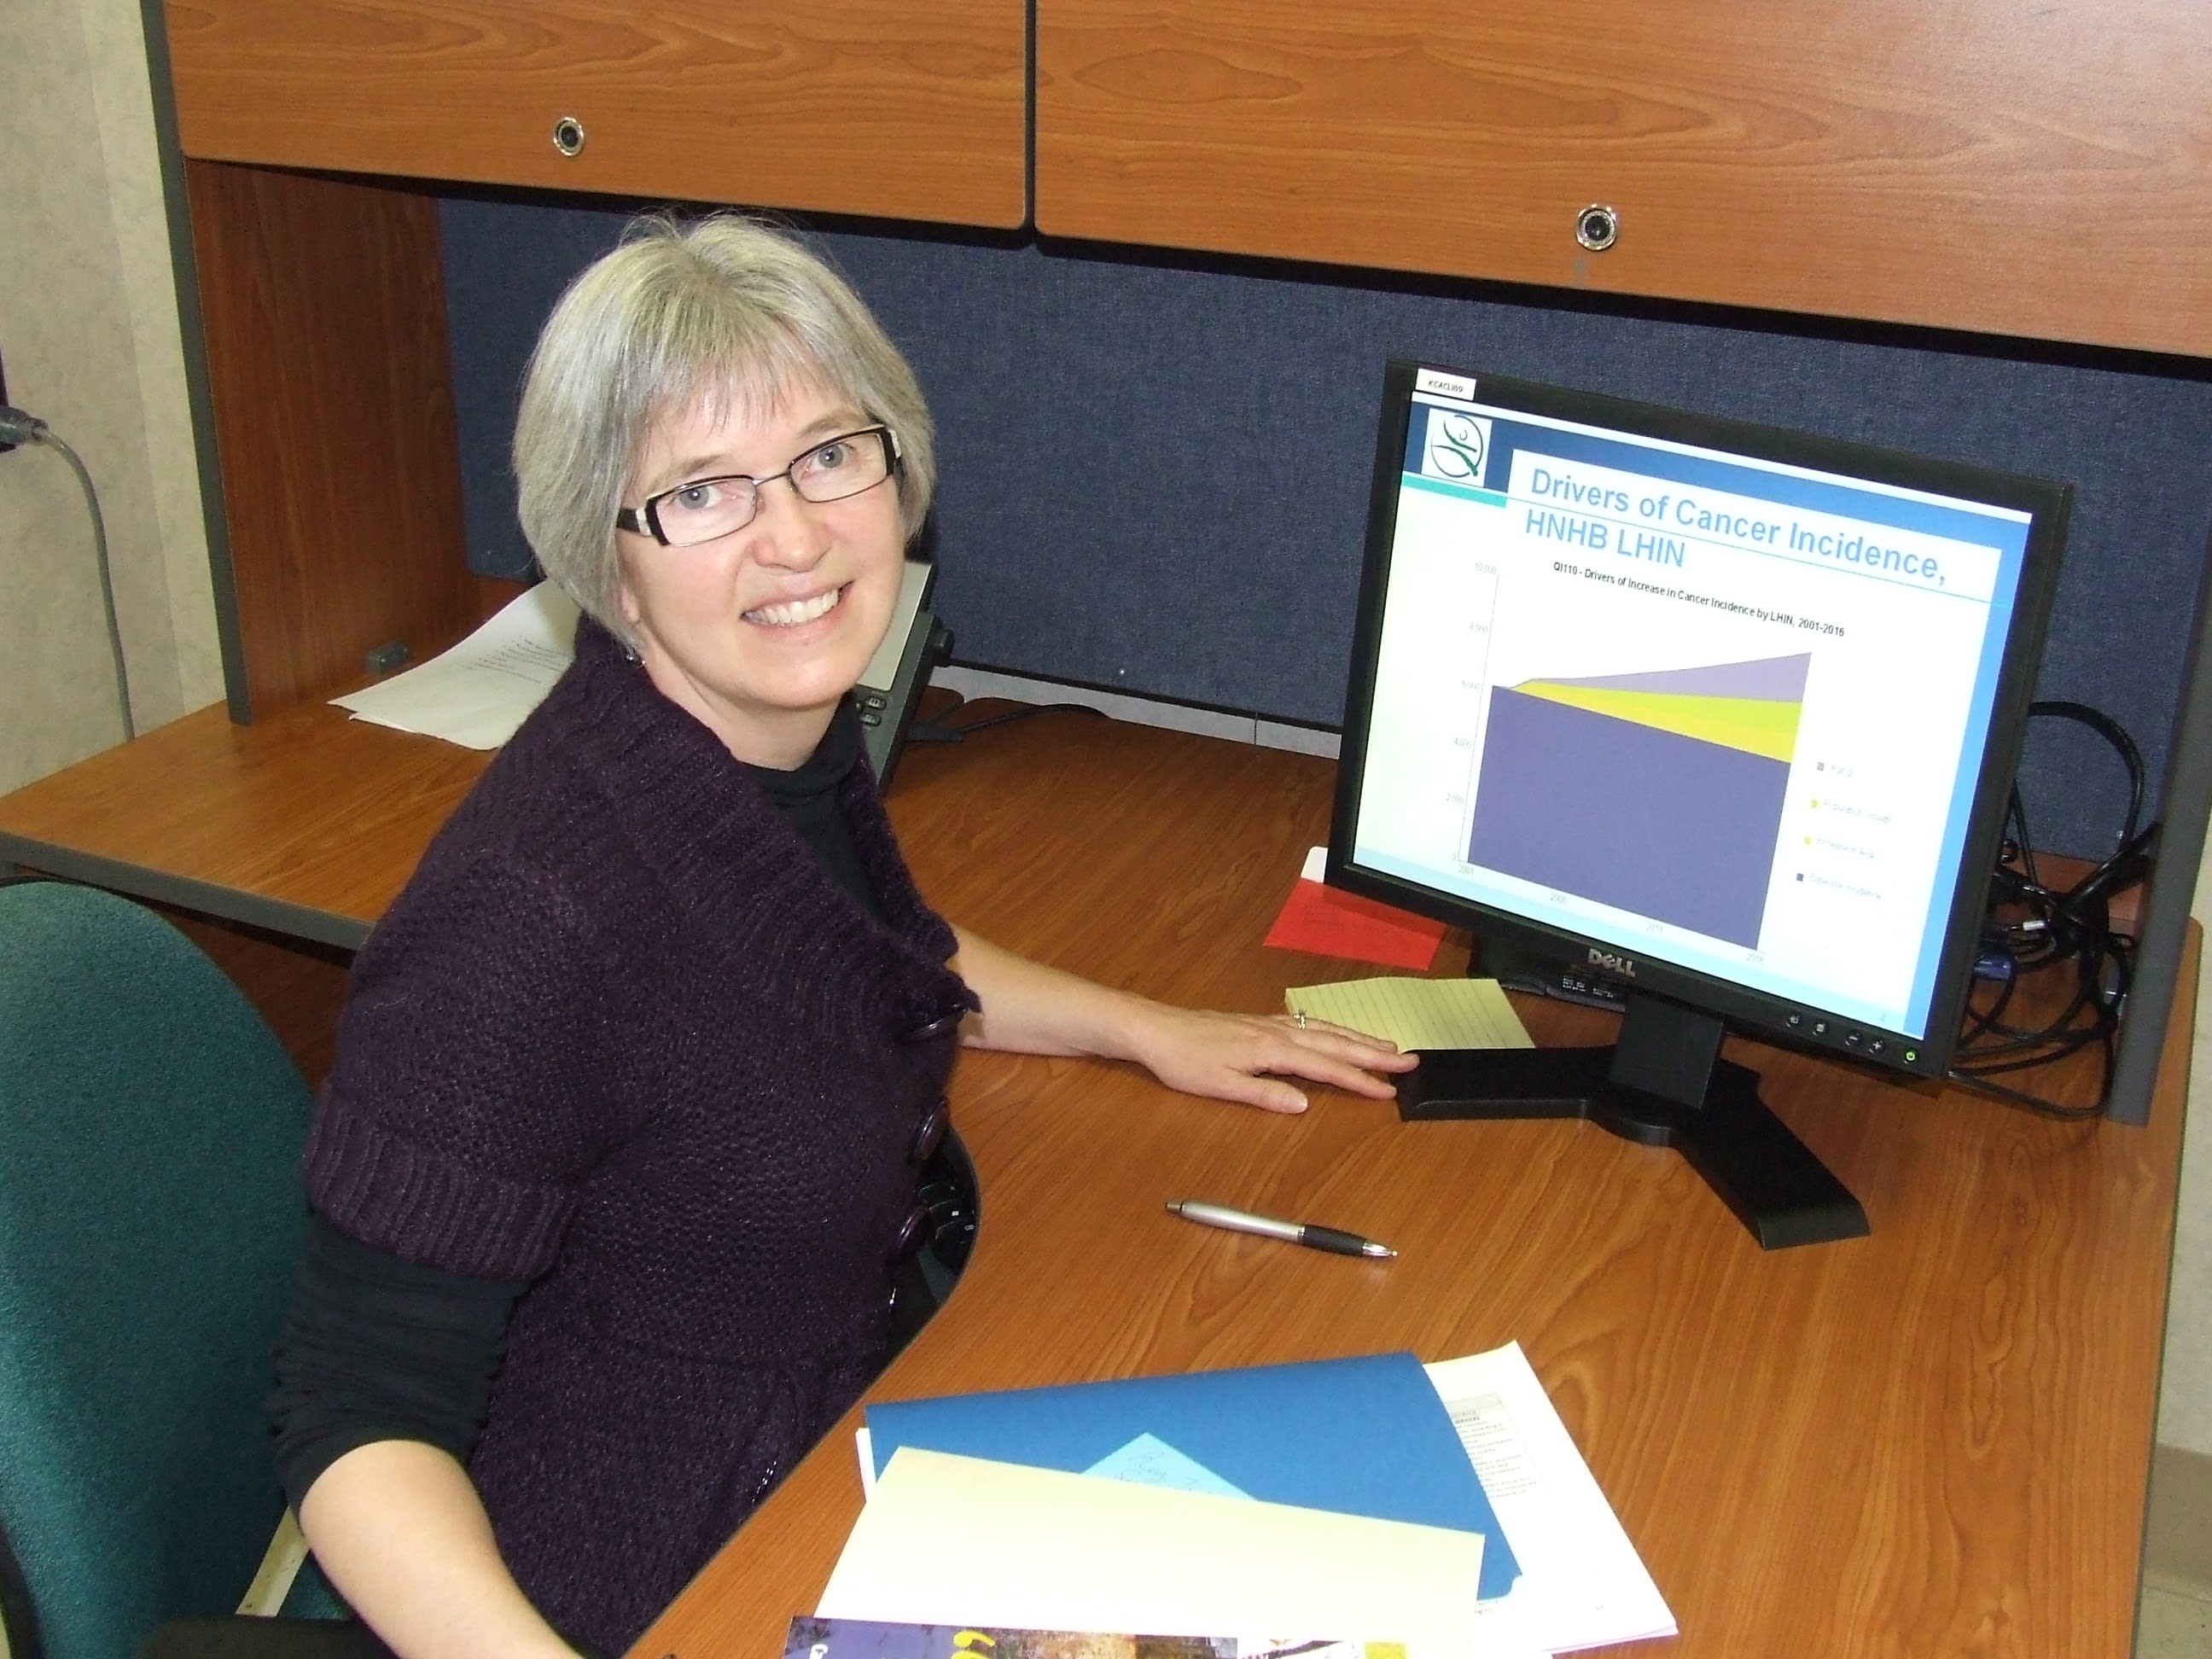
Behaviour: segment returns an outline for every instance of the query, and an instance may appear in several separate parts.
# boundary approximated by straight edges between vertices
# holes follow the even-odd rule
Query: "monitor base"
[[[1863,1208],[1851,1194],[1759,1097],[1757,1073],[1718,1057],[1720,1021],[1654,997],[1633,994],[1618,1045],[1607,1048],[1422,1051],[1419,1068],[1398,1080],[1399,1115],[1407,1121],[1583,1117],[1627,1139],[1678,1150],[1767,1249],[1867,1236],[1870,1230]]]

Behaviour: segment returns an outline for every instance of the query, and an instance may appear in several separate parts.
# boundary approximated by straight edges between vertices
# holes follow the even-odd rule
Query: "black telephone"
[[[908,560],[890,629],[851,693],[863,725],[867,753],[880,787],[887,787],[921,695],[933,670],[950,649],[951,635],[927,608],[935,572],[933,563]]]

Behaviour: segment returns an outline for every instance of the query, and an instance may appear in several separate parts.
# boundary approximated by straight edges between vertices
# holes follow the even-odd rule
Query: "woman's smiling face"
[[[808,502],[781,473],[826,441],[872,424],[870,416],[809,381],[789,385],[774,403],[749,406],[734,398],[704,400],[668,412],[649,429],[623,500],[627,507],[695,480],[738,476],[763,479],[756,517],[738,529],[694,546],[665,547],[648,534],[620,530],[621,604],[655,687],[708,726],[739,760],[788,769],[811,754],[840,699],[858,680],[889,628],[903,568],[896,476],[840,501]]]

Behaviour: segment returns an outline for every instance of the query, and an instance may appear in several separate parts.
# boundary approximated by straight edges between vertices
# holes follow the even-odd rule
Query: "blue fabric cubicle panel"
[[[1965,341],[1879,343],[1840,331],[1652,317],[1647,307],[1402,277],[840,228],[816,236],[912,359],[940,426],[940,490],[931,534],[940,568],[935,608],[956,634],[957,660],[1328,726],[1340,717],[1383,360],[1397,353],[1667,403],[2075,482],[2077,508],[2039,695],[2095,704],[2130,729],[2161,779],[2212,509],[2212,383],[2198,366]],[[526,569],[507,459],[515,389],[535,330],[569,274],[619,238],[623,213],[456,199],[442,206],[447,287],[472,563],[489,574]],[[2125,801],[2120,772],[2093,738],[2057,729],[2035,734],[2023,778],[2039,842],[2087,854],[2107,851]]]

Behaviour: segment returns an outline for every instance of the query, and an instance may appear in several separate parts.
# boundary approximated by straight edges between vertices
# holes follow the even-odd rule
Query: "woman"
[[[1030,963],[939,920],[906,874],[843,701],[887,630],[907,544],[926,515],[933,480],[931,425],[911,373],[855,295],[794,242],[731,216],[684,228],[652,222],[576,280],[545,327],[526,378],[514,449],[523,525],[544,566],[583,606],[574,666],[483,775],[361,953],[305,1166],[316,1220],[279,1363],[279,1463],[308,1537],[331,1578],[383,1638],[407,1659],[621,1650],[878,1372],[890,1352],[893,1271],[912,1245],[916,1169],[943,1130],[942,1089],[957,1044],[1137,1060],[1174,1087],[1286,1111],[1305,1104],[1284,1073],[1382,1097],[1411,1060],[1346,1031],[1171,1009]]]

